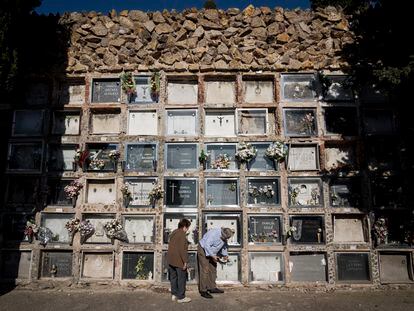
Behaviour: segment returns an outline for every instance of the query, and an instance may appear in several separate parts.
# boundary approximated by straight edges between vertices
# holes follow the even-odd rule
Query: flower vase
[[[254,204],[257,204],[257,197],[254,197]]]
[[[82,235],[80,235],[80,243],[81,245],[85,243],[87,238],[86,236]]]
[[[156,199],[151,199],[150,201],[152,208],[155,208],[156,204]]]
[[[69,245],[72,246],[73,244],[73,243],[75,232],[73,232],[69,234]]]
[[[77,162],[72,162],[72,171],[75,172],[77,171]]]
[[[72,207],[75,208],[76,206],[77,200],[77,196],[71,198],[72,203]]]
[[[116,173],[117,173],[117,171],[118,161],[114,160],[116,161],[112,161],[113,167],[113,172]]]
[[[273,162],[273,167],[275,171],[278,171],[278,161],[274,159]]]
[[[126,165],[126,161],[121,161],[121,169],[123,173],[125,170]]]
[[[202,161],[201,162],[203,170],[206,170],[206,161],[204,160]]]
[[[111,240],[111,244],[114,245],[115,241],[115,239],[113,238],[109,239]]]
[[[247,161],[246,163],[246,167],[247,171],[250,171],[250,167],[251,165],[250,161]]]
[[[128,208],[130,202],[130,198],[129,197],[125,197],[124,196],[123,201],[124,208]]]
[[[86,163],[84,162],[82,165],[82,170],[83,172],[87,172],[87,170],[88,168]]]

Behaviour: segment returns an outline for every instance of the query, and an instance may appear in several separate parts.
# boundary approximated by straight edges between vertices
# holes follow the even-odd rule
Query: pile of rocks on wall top
[[[118,14],[114,11],[107,15],[95,12],[83,13],[68,13],[63,16],[61,22],[69,26],[71,31],[71,40],[69,49],[67,72],[72,73],[99,72],[118,72],[122,70],[208,71],[219,70],[253,71],[262,70],[292,71],[326,69],[338,69],[346,67],[346,62],[341,57],[340,52],[343,46],[353,42],[353,35],[349,28],[348,19],[343,12],[331,7],[316,11],[272,9],[266,7],[256,8],[249,6],[244,11],[234,8],[226,10],[205,10],[189,9],[182,12],[168,11],[147,13],[137,10],[123,11]]]

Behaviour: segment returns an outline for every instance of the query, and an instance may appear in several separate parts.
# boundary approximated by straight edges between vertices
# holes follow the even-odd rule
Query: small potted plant
[[[205,150],[201,150],[200,154],[198,160],[199,158],[200,165],[201,163],[204,171],[206,168],[206,163],[208,158],[208,154],[203,151]]]
[[[120,152],[117,150],[111,150],[108,155],[108,156],[112,163],[113,164],[114,172],[117,172],[117,167],[118,161],[120,157]]]
[[[64,191],[65,194],[67,198],[72,200],[72,204],[74,208],[76,205],[77,199],[79,195],[82,188],[83,188],[83,184],[78,180],[80,179],[75,179],[77,180],[73,180],[69,185],[65,186]]]
[[[120,76],[121,82],[121,86],[123,90],[127,95],[127,99],[128,103],[132,102],[133,98],[136,94],[136,86],[134,78],[131,72],[122,72]]]
[[[123,204],[125,208],[127,208],[132,199],[132,194],[129,188],[128,184],[124,184],[121,188],[121,192],[123,197]]]
[[[155,185],[154,185],[153,189],[149,192],[148,197],[150,201],[152,206],[155,207],[156,201],[162,198],[163,197],[163,193],[161,185],[157,184]]]
[[[250,170],[250,162],[256,157],[257,153],[257,152],[256,148],[249,143],[245,142],[241,142],[237,147],[237,151],[235,155],[236,159],[241,163],[246,163],[246,166],[247,170]]]

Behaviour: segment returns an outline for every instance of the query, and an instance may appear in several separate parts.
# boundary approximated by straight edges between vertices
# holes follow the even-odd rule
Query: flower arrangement
[[[150,279],[150,277],[149,272],[146,272],[145,269],[145,256],[140,256],[137,261],[135,268],[136,276],[137,279],[141,280],[145,280]]]
[[[131,72],[122,72],[120,76],[121,82],[121,86],[124,91],[129,95],[135,94],[136,92],[136,88],[135,81]]]
[[[38,239],[40,244],[44,246],[47,245],[48,242],[52,240],[52,241],[57,239],[58,241],[59,237],[57,234],[57,236],[54,240],[54,236],[53,233],[49,228],[45,227],[40,227],[37,234],[37,239]]]
[[[378,243],[378,244],[387,243],[388,237],[388,228],[387,223],[385,218],[379,218],[374,222],[373,227],[374,235],[376,236]]]
[[[232,183],[230,184],[228,190],[233,192],[237,190],[237,184],[236,183]]]
[[[279,236],[276,230],[273,230],[269,232],[264,232],[257,234],[252,234],[251,236],[251,240],[253,240],[255,242],[276,242]]]
[[[79,231],[80,224],[80,220],[76,218],[74,218],[66,222],[65,227],[68,230],[69,234],[73,235],[74,234],[78,231]]]
[[[153,204],[159,199],[163,197],[163,191],[161,185],[157,184],[158,185],[154,185],[153,189],[149,192],[148,197]]]
[[[271,198],[273,197],[275,193],[273,189],[272,185],[265,185],[260,187],[249,185],[248,192],[250,196],[252,196],[254,199],[254,203],[257,204],[257,197],[263,196],[267,198]]]
[[[312,113],[308,113],[302,118],[301,122],[303,129],[303,131],[309,134],[311,134],[313,133],[314,123],[314,119],[315,119]]]
[[[257,153],[257,151],[250,143],[242,142],[238,145],[237,150],[235,156],[238,160],[240,162],[249,162],[256,157]]]
[[[24,234],[30,243],[34,240],[33,239],[37,234],[39,229],[34,220],[30,220],[26,222],[26,226],[24,230]]]
[[[289,226],[287,232],[286,230],[286,235],[288,238],[293,236],[293,235],[297,230],[298,229],[294,226]]]
[[[123,241],[128,242],[127,235],[120,220],[116,219],[113,219],[105,224],[104,227],[105,232],[108,238],[113,239],[117,239]]]
[[[207,160],[209,156],[209,155],[204,152],[204,150],[201,150],[199,157],[199,159],[198,157],[200,163],[205,163]]]
[[[92,223],[91,224],[89,220],[82,220],[79,225],[79,229],[81,240],[80,240],[82,245],[90,236],[92,236],[95,231],[95,229]]]
[[[269,158],[279,162],[281,162],[284,160],[288,153],[288,148],[286,144],[280,141],[276,141],[271,144],[266,150],[265,155]]]
[[[90,161],[89,167],[93,170],[100,170],[104,169],[105,165],[105,161],[100,159],[94,159]]]
[[[228,155],[226,154],[219,154],[211,164],[211,168],[216,169],[228,169],[230,166],[230,159]]]
[[[297,197],[300,192],[300,187],[298,186],[296,187],[290,188],[290,197],[291,205],[296,205],[298,204],[297,199]]]
[[[248,192],[250,196],[254,197],[255,198],[259,196],[260,196],[259,188],[257,186],[253,186],[249,184]]]
[[[108,155],[109,159],[114,162],[118,161],[118,160],[120,157],[120,152],[117,150],[111,150]]]
[[[132,196],[132,194],[130,190],[129,191],[129,187],[128,184],[124,184],[121,188],[121,192],[124,198],[130,199]]]
[[[85,163],[89,156],[89,151],[86,150],[82,151],[82,150],[78,148],[75,153],[74,160],[75,163],[79,164],[80,167],[83,167],[84,163]]]
[[[72,199],[77,198],[79,194],[81,189],[83,188],[83,184],[78,180],[80,179],[75,179],[77,180],[73,180],[69,185],[65,186],[64,191],[65,194],[68,199]]]
[[[151,77],[150,82],[151,98],[152,96],[153,100],[157,100],[159,96],[160,90],[160,76],[159,72],[154,72]]]

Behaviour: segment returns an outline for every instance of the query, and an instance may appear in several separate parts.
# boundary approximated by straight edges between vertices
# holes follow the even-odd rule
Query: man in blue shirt
[[[224,291],[216,287],[217,269],[217,263],[221,257],[223,262],[228,260],[228,250],[227,240],[231,238],[234,234],[233,230],[229,228],[213,228],[204,234],[203,238],[199,241],[197,250],[199,269],[199,291],[202,297],[207,298],[213,298],[212,293],[224,293]]]

